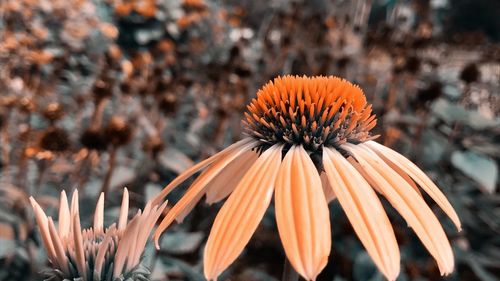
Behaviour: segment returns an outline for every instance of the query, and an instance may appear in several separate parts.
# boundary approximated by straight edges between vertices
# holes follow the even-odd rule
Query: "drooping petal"
[[[372,179],[362,167],[353,157],[349,156],[347,159],[348,161],[361,175],[370,185],[374,190],[381,194],[382,194],[382,191],[378,189],[378,187]]]
[[[436,186],[428,176],[413,163],[405,157],[397,152],[374,141],[364,142],[371,150],[384,157],[384,161],[388,161],[399,167],[413,179],[444,211],[454,223],[458,230],[461,230],[461,225],[460,220],[454,209],[440,189]]]
[[[246,146],[250,143],[255,143],[254,139],[248,138],[247,138],[235,143],[218,153],[202,161],[188,169],[177,177],[164,188],[152,201],[153,205],[159,205],[164,198],[176,187],[194,174],[201,170],[205,168],[214,162],[227,154],[236,150],[239,150],[242,146]]]
[[[356,170],[340,153],[335,150],[327,148],[323,148],[323,164],[330,183],[336,195],[339,202],[344,210],[356,233],[379,269],[390,280],[395,280],[399,273],[400,267],[400,259],[399,250],[391,224],[375,192]]]
[[[383,159],[386,164],[396,172],[404,179],[405,179],[410,186],[421,196],[422,196],[421,192],[418,186],[416,185],[414,180],[398,166],[393,163],[393,162],[386,160],[385,155],[384,157],[381,153],[379,156]]]
[[[251,166],[258,158],[258,154],[254,151],[251,150],[246,152],[232,162],[207,185],[206,192],[206,201],[209,205],[217,202],[227,197],[234,189],[237,185],[241,179],[246,173]]]
[[[184,219],[198,203],[205,194],[207,197],[207,202],[218,201],[228,196],[234,189],[245,173],[257,158],[257,153],[250,150],[254,146],[253,142],[250,146],[244,147],[245,151],[240,154],[225,166],[216,165],[217,163],[222,162],[222,158],[214,163],[203,172],[199,176],[189,189],[194,189],[195,186],[198,186],[200,180],[204,180],[205,183],[208,175],[212,179],[204,186],[202,191],[197,194],[175,218],[177,222],[182,222]],[[189,190],[186,194],[190,193]],[[228,158],[230,155],[225,157]]]
[[[69,208],[68,200],[65,192],[64,189],[61,193],[60,198],[59,210],[58,221],[58,228],[60,237],[65,237],[69,234],[70,230],[70,224],[71,218]]]
[[[118,226],[118,230],[123,230],[126,228],[127,224],[129,208],[129,198],[128,189],[124,188],[123,196],[122,197],[122,201],[119,214]]]
[[[358,145],[349,144],[342,147],[351,153],[358,161],[380,191],[393,206],[405,219],[410,227],[414,230],[425,246],[436,260],[438,264],[441,274],[445,275],[453,272],[454,262],[453,253],[451,247],[443,229],[435,215],[420,195],[413,188],[410,184],[380,158],[376,153],[371,151],[368,147],[362,144]]]
[[[242,251],[255,231],[271,201],[275,180],[281,160],[282,145],[274,145],[262,154],[243,177],[233,192],[229,197],[219,212],[212,227],[205,249],[204,258],[204,271],[205,277],[209,280],[215,280],[238,256]]]
[[[185,208],[185,209],[176,216],[176,221],[181,222],[192,210],[198,203],[201,198],[206,194],[206,203],[211,204],[217,202],[227,197],[232,192],[243,176],[258,157],[257,153],[251,150],[248,150],[228,164],[227,166],[220,170],[214,178],[205,186],[204,191],[199,193]],[[203,178],[203,174],[208,173],[213,173],[213,171],[209,168],[201,174],[199,178]],[[214,164],[211,166],[215,166],[215,162]]]
[[[153,207],[148,217],[140,220],[143,222],[139,230],[135,252],[135,254],[132,258],[132,264],[138,264],[142,253],[143,252],[149,236],[160,216],[163,212],[167,205],[168,201],[165,201],[161,206],[157,206]]]
[[[99,197],[96,207],[94,215],[94,222],[93,227],[94,231],[101,231],[103,230],[104,216],[104,193],[102,192]]]
[[[322,270],[326,266],[331,247],[331,236],[329,212],[320,177],[313,162],[302,146],[294,146],[287,153],[283,160],[276,180],[275,199],[275,210],[278,229],[287,257],[298,273],[308,280],[315,280],[317,276]]]
[[[204,194],[205,189],[208,183],[224,169],[227,165],[247,151],[254,147],[254,142],[249,142],[244,145],[238,146],[238,149],[233,149],[223,155],[209,166],[195,181],[182,197],[171,209],[164,218],[156,230],[154,235],[154,239],[156,247],[159,248],[159,238],[166,228],[181,214],[186,214],[186,210],[192,209],[195,203],[199,201]]]

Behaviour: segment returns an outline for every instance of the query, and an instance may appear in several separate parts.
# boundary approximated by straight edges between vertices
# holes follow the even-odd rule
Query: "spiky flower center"
[[[323,146],[336,147],[343,143],[347,142],[358,143],[371,139],[370,131],[376,124],[376,117],[372,112],[371,105],[367,104],[365,95],[359,87],[343,79],[331,76],[327,77],[321,76],[312,77],[286,76],[277,78],[263,86],[247,108],[245,125],[247,133],[252,137],[261,141],[263,145],[272,145],[278,143],[293,145],[300,144],[310,151],[316,151]]]

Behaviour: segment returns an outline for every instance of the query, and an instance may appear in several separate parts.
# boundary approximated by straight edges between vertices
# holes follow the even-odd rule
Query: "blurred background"
[[[435,209],[452,242],[456,259],[456,271],[446,280],[500,280],[500,202],[498,172],[500,153],[500,3],[496,0],[436,0],[308,1],[262,0],[246,1],[224,0],[0,0],[0,280],[41,280],[40,273],[48,265],[28,199],[32,195],[56,218],[59,191],[79,189],[83,224],[89,227],[99,191],[106,191],[106,221],[110,223],[116,219],[123,186],[129,187],[133,206],[140,207],[183,170],[242,137],[241,119],[246,105],[264,83],[278,75],[293,74],[341,76],[360,85],[373,105],[379,121],[374,133],[381,135],[377,140],[399,151],[418,164],[443,190],[461,217],[464,230],[458,234],[440,210]],[[219,205],[209,206],[202,203],[179,225],[172,226],[162,239],[162,249],[157,253],[150,244],[146,252],[146,263],[153,270],[152,280],[202,280],[202,250]],[[271,281],[280,279],[284,256],[271,208],[247,248],[219,280]],[[333,248],[329,263],[317,280],[383,280],[359,242],[338,203],[330,204],[333,236]],[[401,248],[402,270],[399,280],[441,280],[436,264],[400,216],[386,204]],[[186,185],[169,195],[174,203],[184,192]]]

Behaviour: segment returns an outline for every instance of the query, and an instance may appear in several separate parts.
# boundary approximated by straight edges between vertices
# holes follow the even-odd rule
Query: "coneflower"
[[[84,281],[113,280],[147,280],[150,273],[141,263],[142,255],[151,231],[166,205],[165,203],[160,206],[148,202],[143,211],[139,210],[132,220],[128,221],[129,202],[127,189],[124,189],[118,224],[115,223],[104,229],[104,193],[100,195],[94,216],[93,227],[81,230],[79,214],[78,192],[74,191],[70,207],[64,190],[61,194],[59,209],[59,220],[57,229],[52,218],[47,216],[32,196],[30,200],[34,210],[37,223],[40,229],[42,240],[53,269],[46,271],[46,280],[80,280]]]
[[[391,224],[378,197],[377,192],[386,198],[414,230],[424,245],[436,260],[442,275],[450,274],[454,266],[453,253],[444,231],[438,220],[424,200],[417,185],[431,196],[460,230],[460,221],[453,208],[440,190],[419,168],[399,153],[374,141],[370,131],[376,124],[376,119],[361,89],[347,81],[336,77],[307,77],[285,76],[265,85],[248,107],[245,124],[247,137],[185,171],[174,180],[155,198],[154,203],[160,202],[175,187],[200,170],[205,169],[163,220],[154,235],[157,247],[159,237],[174,219],[181,221],[205,194],[208,203],[217,202],[229,196],[216,218],[211,230],[204,253],[204,272],[207,279],[214,280],[238,257],[255,231],[273,197],[279,234],[288,260],[296,271],[307,280],[314,280],[326,265],[331,247],[331,231],[328,204],[333,198],[337,198],[360,240],[378,268],[390,280],[395,280],[400,270],[400,253]]]

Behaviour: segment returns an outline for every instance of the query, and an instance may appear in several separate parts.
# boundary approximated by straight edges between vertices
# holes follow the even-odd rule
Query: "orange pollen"
[[[359,143],[374,138],[370,135],[370,131],[376,124],[376,117],[372,112],[371,105],[367,104],[365,95],[359,87],[343,79],[332,76],[327,77],[321,76],[309,77],[285,76],[276,78],[262,87],[247,108],[245,124],[247,134],[260,141],[265,145],[271,145],[281,143],[292,145],[301,144],[310,151],[315,151],[324,146],[337,147],[344,142]]]

